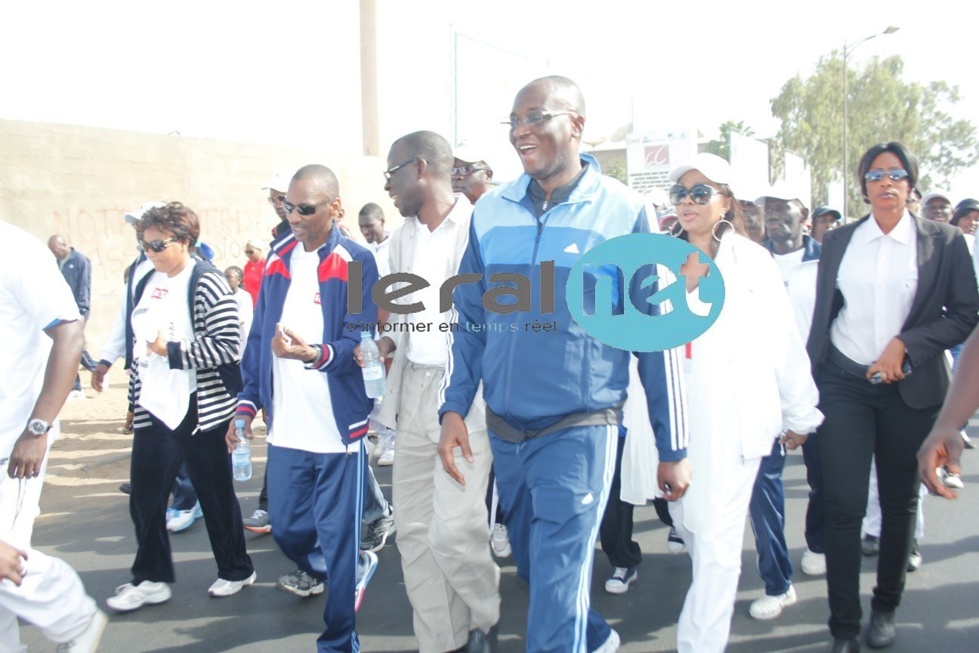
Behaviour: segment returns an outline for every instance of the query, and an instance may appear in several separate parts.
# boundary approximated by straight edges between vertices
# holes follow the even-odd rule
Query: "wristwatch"
[[[39,418],[35,418],[30,420],[27,426],[27,430],[33,435],[40,436],[47,434],[51,427],[49,423]]]

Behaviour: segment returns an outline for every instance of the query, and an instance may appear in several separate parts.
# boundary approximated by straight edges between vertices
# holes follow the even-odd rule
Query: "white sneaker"
[[[253,573],[246,579],[238,581],[234,581],[218,578],[210,587],[208,591],[209,595],[213,597],[226,597],[238,593],[244,586],[253,584],[257,578],[257,573],[253,571]]]
[[[58,644],[54,653],[95,653],[97,650],[108,621],[106,614],[100,610],[97,609],[90,623],[84,631],[70,641]]]
[[[621,641],[618,633],[613,629],[612,629],[609,636],[606,640],[594,653],[615,653],[619,649]]]
[[[766,595],[754,601],[750,607],[749,612],[752,617],[759,620],[769,620],[778,617],[781,613],[784,607],[789,606],[796,603],[797,597],[794,587],[790,585],[789,589],[786,593],[775,596]]]
[[[804,574],[811,576],[818,576],[826,574],[826,560],[824,554],[817,553],[807,549],[803,554],[801,561],[801,569]]]
[[[166,526],[168,531],[175,533],[181,532],[189,528],[194,523],[196,519],[203,517],[203,512],[198,501],[193,508],[189,510],[168,510],[168,514]]]
[[[942,467],[939,475],[943,484],[947,487],[955,489],[964,489],[964,484],[959,474],[950,472],[947,467]]]
[[[498,523],[494,525],[490,540],[493,555],[499,558],[504,558],[508,557],[513,553],[509,541],[507,527],[502,523]]]
[[[106,602],[108,606],[119,612],[124,612],[136,610],[146,604],[157,604],[165,602],[171,598],[171,591],[168,585],[162,582],[153,582],[146,580],[137,585],[127,584],[117,587],[115,596],[109,598]]]
[[[85,399],[86,397],[83,390],[72,390],[67,397],[66,401],[70,401],[81,400]]]
[[[389,466],[393,465],[394,460],[395,452],[393,448],[389,449],[386,449],[379,454],[377,461],[378,466]]]
[[[679,535],[675,527],[671,527],[668,534],[667,551],[672,554],[678,554],[684,552],[686,549],[686,545],[683,539]]]

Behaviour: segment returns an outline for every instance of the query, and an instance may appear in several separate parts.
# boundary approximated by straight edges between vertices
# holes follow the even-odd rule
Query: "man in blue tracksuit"
[[[756,619],[766,620],[778,617],[784,607],[796,602],[796,594],[791,582],[793,571],[784,534],[785,516],[785,498],[782,478],[786,454],[780,439],[776,437],[771,453],[762,459],[752,492],[749,513],[756,541],[759,573],[765,583],[765,595],[752,603],[748,612]],[[773,256],[787,285],[791,272],[802,263],[819,260],[821,244],[803,232],[810,212],[799,196],[799,192],[788,186],[776,185],[766,195],[755,199],[755,205],[762,207],[767,238],[761,243]],[[809,551],[803,558],[803,572],[817,575],[826,569],[822,555],[822,492],[818,453],[815,444],[815,437],[811,435],[802,446],[811,487],[809,508],[806,519],[806,535]]]
[[[465,481],[454,462],[453,448],[460,447],[467,460],[472,460],[463,420],[482,381],[498,487],[519,575],[530,584],[527,651],[573,653],[616,651],[620,638],[590,606],[589,590],[595,542],[614,468],[619,420],[628,382],[629,353],[606,345],[586,333],[573,321],[563,297],[570,271],[585,252],[613,237],[650,230],[643,201],[615,180],[602,176],[594,158],[578,152],[585,119],[582,92],[570,79],[549,77],[532,81],[517,94],[510,118],[510,140],[520,157],[526,174],[513,182],[485,193],[475,205],[469,242],[458,273],[483,275],[480,281],[457,286],[452,297],[458,326],[450,332],[451,350],[441,390],[441,438],[439,449],[444,467],[460,482]],[[689,468],[685,460],[687,433],[678,361],[673,353],[640,354],[639,361],[661,460],[658,479],[671,501],[681,497],[689,481]],[[529,279],[532,300],[526,304],[515,297],[513,287],[522,278]],[[620,288],[617,302],[630,300]]]
[[[361,371],[352,358],[363,324],[377,323],[377,310],[369,292],[379,277],[372,253],[333,228],[342,208],[335,174],[324,166],[308,165],[295,172],[284,203],[291,231],[278,236],[272,244],[242,365],[244,388],[239,397],[238,417],[245,419],[248,436],[257,410],[265,407],[269,421],[268,458],[269,511],[276,543],[304,572],[331,585],[323,615],[327,628],[318,639],[319,652],[358,652],[359,644],[354,625],[360,527],[367,461],[363,444],[373,403],[366,395]],[[358,263],[362,272],[359,314],[348,313],[348,274],[357,274]],[[236,441],[233,423],[227,438],[230,448]]]

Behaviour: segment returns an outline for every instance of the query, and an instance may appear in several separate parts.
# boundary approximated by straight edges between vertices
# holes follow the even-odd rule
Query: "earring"
[[[720,237],[718,234],[717,230],[720,225],[725,224],[731,229],[735,227],[729,220],[722,218],[712,227],[712,237],[716,242],[720,243]]]

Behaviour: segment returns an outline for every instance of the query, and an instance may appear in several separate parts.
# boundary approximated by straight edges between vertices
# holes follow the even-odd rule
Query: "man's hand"
[[[798,434],[788,429],[780,438],[780,443],[787,449],[791,451],[796,449],[804,444],[808,438],[810,434]]]
[[[10,457],[8,468],[8,475],[12,478],[22,479],[38,477],[41,471],[42,465],[47,448],[47,435],[38,436],[29,432],[26,428],[16,442]]]
[[[280,322],[276,328],[276,334],[272,340],[271,346],[274,354],[280,358],[296,360],[306,363],[311,361],[317,356],[317,352],[311,347],[309,347],[305,341],[291,330],[283,327]]]
[[[889,341],[884,350],[876,362],[870,366],[867,372],[867,379],[869,380],[875,372],[880,372],[880,378],[883,383],[887,384],[903,380],[905,376],[902,370],[906,353],[906,349],[904,343],[899,338],[895,337]]]
[[[386,360],[390,355],[394,351],[395,347],[392,339],[386,336],[375,342],[379,352],[379,357],[382,362]],[[361,347],[359,343],[353,350],[353,355],[355,362],[358,366],[363,367],[363,361],[361,355]]]
[[[958,430],[953,428],[940,429],[936,426],[923,443],[917,454],[919,473],[922,482],[932,494],[938,495],[950,500],[957,498],[957,493],[945,486],[942,480],[938,478],[937,469],[946,466],[950,473],[961,473],[960,461],[964,446],[964,442]]]
[[[27,553],[17,548],[0,539],[0,578],[4,578],[9,580],[19,586],[21,585],[23,578],[26,574],[26,561],[28,557]]]
[[[683,497],[691,481],[692,471],[687,458],[676,461],[668,462],[660,462],[658,468],[658,485],[666,501],[675,501]]]
[[[91,376],[91,385],[93,389],[100,393],[103,391],[104,378],[110,367],[100,362],[97,365]]]
[[[244,414],[238,414],[230,421],[225,440],[228,448],[228,453],[233,453],[239,440],[236,433],[235,421],[238,419],[243,419],[245,423],[244,432],[248,440],[253,440],[252,423],[254,417]]]
[[[460,447],[465,460],[470,463],[474,461],[469,442],[468,431],[463,418],[460,414],[451,411],[445,413],[442,418],[441,432],[438,450],[445,471],[454,479],[462,485],[466,485],[464,477],[455,464],[454,448]]]

